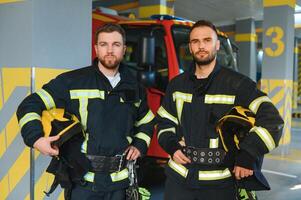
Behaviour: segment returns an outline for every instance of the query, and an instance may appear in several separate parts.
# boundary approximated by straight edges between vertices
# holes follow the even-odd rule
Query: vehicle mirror
[[[139,67],[140,67],[146,70],[151,70],[152,66],[154,66],[155,62],[155,39],[153,36],[149,36],[145,37],[145,36],[141,38],[139,43],[139,45],[140,43],[138,56],[139,60],[139,64],[138,62]]]

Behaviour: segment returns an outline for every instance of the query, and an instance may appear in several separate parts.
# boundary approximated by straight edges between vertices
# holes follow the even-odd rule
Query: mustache
[[[116,56],[112,54],[108,54],[103,57],[116,57]]]
[[[207,53],[208,55],[209,52],[204,50],[200,50],[195,53],[196,54],[203,53]]]

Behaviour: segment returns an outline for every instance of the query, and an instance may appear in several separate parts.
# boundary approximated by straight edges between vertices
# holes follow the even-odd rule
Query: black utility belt
[[[191,160],[193,164],[197,164],[214,165],[218,165],[222,164],[226,153],[223,149],[215,148],[198,148],[190,146],[184,146],[182,150],[185,155]]]
[[[90,155],[86,155],[86,156],[90,161],[92,169],[90,170],[93,172],[99,172],[110,173],[114,172],[119,171],[125,167],[126,165],[126,160],[124,155],[117,155],[112,157],[104,156]]]

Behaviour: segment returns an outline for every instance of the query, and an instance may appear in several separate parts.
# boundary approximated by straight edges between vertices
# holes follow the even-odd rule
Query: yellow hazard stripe
[[[244,33],[242,34],[236,34],[235,37],[235,41],[238,42],[257,42],[257,36],[256,34],[248,33]]]
[[[269,151],[273,150],[275,147],[276,146],[274,140],[271,135],[265,128],[261,127],[255,127],[257,126],[253,127],[250,131],[251,132],[255,132],[261,139],[265,144]]]
[[[157,113],[163,118],[165,118],[173,122],[178,125],[178,121],[177,118],[172,115],[166,111],[163,107],[164,106],[160,106],[160,108],[159,108]]]
[[[158,139],[160,137],[162,133],[167,132],[177,133],[176,132],[176,131],[174,127],[170,128],[168,128],[160,130],[158,133]]]
[[[140,120],[135,123],[136,128],[137,127],[141,125],[146,124],[153,120],[155,116],[150,109],[149,112]]]
[[[257,113],[258,109],[263,102],[270,102],[272,101],[268,98],[270,97],[264,96],[257,98],[251,102],[250,106],[249,104],[249,109],[255,114]]]
[[[47,110],[52,109],[50,108],[55,108],[56,106],[54,101],[52,97],[46,90],[42,89],[39,90],[35,93],[40,96],[40,97],[44,103]]]
[[[295,8],[296,0],[263,0],[263,6],[266,7],[282,6],[287,6],[285,5],[292,7],[294,10]]]
[[[149,146],[151,141],[151,138],[146,134],[142,132],[140,132],[136,134],[135,137],[140,139],[146,142],[147,146]]]
[[[11,3],[20,2],[25,0],[0,0],[0,4]]]
[[[22,127],[29,122],[34,120],[38,120],[41,121],[41,116],[36,113],[32,112],[25,114],[19,121],[19,125],[22,130]]]

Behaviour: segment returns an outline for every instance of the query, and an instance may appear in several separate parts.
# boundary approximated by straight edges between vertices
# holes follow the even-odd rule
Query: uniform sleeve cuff
[[[257,160],[246,151],[244,150],[240,150],[236,159],[236,165],[242,167],[252,170],[253,170],[255,161]]]

